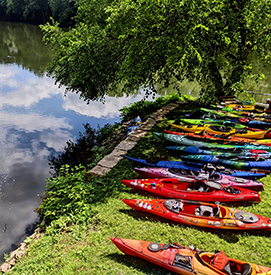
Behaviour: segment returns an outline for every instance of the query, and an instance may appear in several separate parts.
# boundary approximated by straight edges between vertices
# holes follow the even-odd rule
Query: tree
[[[52,17],[57,21],[63,24],[67,22],[70,23],[71,19],[75,14],[76,12],[75,5],[75,1],[71,0],[48,0],[48,2],[52,12]]]
[[[193,0],[189,1],[171,0],[118,0],[114,1],[106,0],[100,1],[80,0],[76,27],[67,32],[62,31],[56,22],[42,26],[46,41],[54,45],[55,57],[49,68],[49,72],[55,79],[58,84],[67,86],[66,90],[79,93],[86,101],[98,99],[110,91],[115,91],[121,86],[122,91],[128,94],[140,87],[155,90],[158,83],[167,87],[173,83],[178,90],[178,84],[185,79],[197,80],[202,88],[202,94],[213,96],[231,94],[240,89],[245,80],[252,73],[251,60],[252,54],[256,54],[266,62],[270,62],[270,35],[271,25],[270,0]],[[257,72],[256,79],[260,78],[262,72]]]

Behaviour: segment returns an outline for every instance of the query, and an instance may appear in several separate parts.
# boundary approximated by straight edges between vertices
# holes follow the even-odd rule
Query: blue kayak
[[[152,167],[168,168],[183,169],[194,171],[198,171],[204,168],[204,164],[198,163],[188,162],[184,163],[183,161],[157,161],[149,162],[143,159],[138,159],[126,156],[124,157],[140,165]],[[230,175],[236,177],[241,177],[247,179],[256,180],[266,176],[267,175],[263,172],[243,171],[233,170],[229,169],[221,168],[221,171],[216,173],[221,174]],[[217,171],[219,170],[217,166]]]
[[[259,152],[253,152],[258,150],[248,150],[237,148],[231,149],[233,148],[226,149],[220,148],[222,149],[201,149],[200,147],[196,146],[169,146],[165,149],[180,151],[187,154],[192,154],[211,155],[215,155],[221,157],[233,157],[248,158],[252,157],[259,158],[266,158],[266,159],[271,157],[271,152],[263,151]]]
[[[127,137],[132,133],[137,130],[138,127],[141,126],[142,122],[141,118],[138,116],[129,124],[126,134]]]

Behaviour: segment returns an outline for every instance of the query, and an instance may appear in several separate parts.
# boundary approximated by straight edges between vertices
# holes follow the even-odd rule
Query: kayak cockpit
[[[193,271],[192,266],[192,258],[193,257],[184,255],[177,253],[176,253],[172,264],[173,266],[177,266],[183,268],[192,272]]]
[[[186,215],[196,216],[207,217],[212,217],[221,218],[225,216],[226,214],[226,210],[222,207],[219,206],[219,204],[213,205],[203,205],[199,202],[195,201],[183,201],[179,199],[169,199],[164,202],[164,206],[169,210],[175,213],[180,214],[182,213]]]
[[[249,263],[245,263],[240,261],[235,261],[231,258],[227,257],[223,251],[219,251],[214,254],[213,253],[205,252],[198,253],[197,257],[200,257],[202,261],[206,264],[213,270],[218,270],[228,275],[251,275],[253,271],[252,267]]]

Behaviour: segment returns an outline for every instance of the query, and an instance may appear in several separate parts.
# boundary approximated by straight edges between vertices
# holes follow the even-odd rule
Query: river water
[[[49,171],[48,158],[51,154],[55,155],[62,151],[68,139],[75,140],[84,129],[83,124],[88,123],[94,128],[101,127],[107,123],[112,123],[120,121],[119,114],[119,109],[141,99],[141,95],[130,97],[106,97],[104,104],[100,102],[92,102],[88,105],[75,94],[70,93],[64,96],[64,89],[57,87],[52,79],[46,76],[46,65],[50,60],[48,48],[42,41],[42,35],[38,26],[16,23],[0,22],[0,124],[1,128],[0,135],[0,262],[3,261],[3,254],[17,248],[18,244],[33,232],[34,224],[37,220],[37,214],[33,211],[41,202],[40,196],[45,192],[45,179],[50,176]]]
[[[119,109],[130,104],[131,102],[140,100],[143,96],[139,94],[133,97],[105,97],[105,104],[98,102],[92,102],[88,105],[75,94],[68,94],[64,97],[64,89],[57,87],[52,79],[46,76],[46,65],[50,60],[48,48],[42,41],[42,34],[37,26],[19,23],[0,22],[0,124],[1,128],[0,135],[0,262],[2,262],[4,253],[8,253],[12,250],[17,248],[18,244],[33,232],[34,226],[38,216],[34,210],[41,202],[40,196],[45,190],[45,179],[50,176],[49,171],[48,158],[51,154],[55,155],[62,151],[68,139],[74,140],[78,137],[79,131],[84,132],[83,123],[89,123],[94,128],[119,121]],[[247,85],[247,89],[269,94],[270,73],[266,72],[267,77],[265,82],[255,88],[251,81]],[[197,84],[185,82],[182,88],[184,94],[196,95],[199,88]],[[265,103],[267,95],[256,99]]]

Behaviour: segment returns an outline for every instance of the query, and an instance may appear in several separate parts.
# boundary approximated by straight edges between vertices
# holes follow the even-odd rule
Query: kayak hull
[[[175,199],[123,199],[123,202],[132,208],[138,211],[151,213],[158,216],[181,224],[225,230],[254,230],[271,231],[271,219],[266,217],[232,208],[224,206],[203,202]]]
[[[222,184],[226,184],[235,187],[239,187],[257,191],[261,191],[264,190],[263,183],[247,179],[240,178],[216,173],[209,173],[207,172],[202,175],[204,173],[200,173],[194,172],[197,173],[193,175],[190,173],[188,173],[188,170],[182,169],[177,170],[166,168],[159,168],[143,167],[141,168],[134,168],[137,173],[143,178],[177,178],[182,181],[193,183],[198,177],[206,176],[206,179],[214,180]]]
[[[146,191],[151,193],[157,195],[168,198],[179,198],[189,200],[211,202],[235,202],[246,201],[257,202],[261,201],[260,197],[258,192],[246,189],[234,187],[230,188],[226,185],[213,181],[200,181],[196,180],[192,183],[186,182],[176,178],[166,178],[164,179],[141,179],[121,180],[125,185],[131,188],[138,190]]]
[[[182,155],[179,157],[183,160],[187,160],[195,162],[209,163],[221,165],[232,168],[236,169],[247,170],[254,169],[267,170],[271,170],[271,160],[267,159],[263,161],[239,161],[223,159],[217,156],[207,155]]]
[[[180,132],[164,130],[166,134],[172,134],[185,136],[197,139],[198,140],[208,140],[208,142],[219,142],[223,144],[237,144],[241,145],[245,143],[249,144],[258,145],[263,145],[269,147],[271,147],[271,139],[259,139],[261,140],[250,139],[240,138],[231,136],[219,135],[212,135],[206,132],[201,135],[201,134],[192,133],[184,132]],[[177,129],[178,129],[178,125],[172,124],[170,125]],[[271,148],[268,149],[271,150]]]
[[[240,129],[239,130],[235,129],[227,128],[223,126],[219,126],[201,125],[178,125],[178,129],[182,131],[195,133],[199,133],[205,131],[206,131],[211,134],[222,135],[222,134],[229,135],[237,137],[241,137],[255,139],[263,139],[267,133],[267,131],[260,130],[250,131],[252,130]]]
[[[199,163],[189,163],[189,165],[184,164],[182,161],[165,161],[149,162],[143,159],[132,158],[127,156],[124,157],[128,159],[139,165],[152,167],[161,168],[168,168],[172,169],[173,168],[180,169],[184,169],[194,171],[200,171],[204,166],[203,164]],[[238,177],[254,180],[259,179],[266,176],[266,172],[262,172],[242,171],[225,169],[225,170],[216,173]]]
[[[115,244],[118,249],[127,255],[141,258],[154,264],[178,274],[187,275],[203,274],[214,275],[226,274],[220,270],[218,266],[212,266],[209,259],[214,258],[216,254],[209,252],[203,252],[197,249],[189,248],[180,245],[176,243],[172,244],[166,244],[150,242],[146,241],[111,237],[111,241]],[[261,275],[261,273],[266,272],[265,275],[270,275],[271,268],[244,262],[236,259],[228,258],[229,262],[234,262],[236,267],[239,268],[237,271],[241,270],[242,265],[249,265],[252,271],[251,275]]]
[[[233,144],[221,144],[213,142],[208,142],[208,140],[206,140],[202,141],[193,139],[189,137],[183,136],[185,135],[170,134],[154,132],[153,134],[156,139],[161,141],[164,139],[170,142],[177,143],[186,146],[195,146],[201,148],[207,148],[228,149],[234,149],[255,150],[261,150],[270,151],[271,147],[262,145],[248,144],[242,144],[237,145]]]

